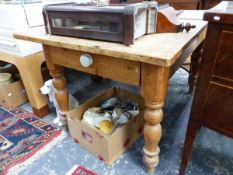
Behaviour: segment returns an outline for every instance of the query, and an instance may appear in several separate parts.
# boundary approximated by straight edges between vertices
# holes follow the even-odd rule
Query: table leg
[[[192,93],[196,84],[197,80],[198,66],[201,59],[201,55],[202,51],[203,43],[201,43],[192,54],[191,57],[190,71],[189,76],[188,82],[189,86],[189,93]]]
[[[33,54],[26,57],[22,58],[15,59],[16,63],[16,67],[18,68],[20,74],[25,88],[28,96],[31,107],[32,107],[33,113],[40,117],[42,117],[46,116],[49,112],[48,101],[46,97],[39,92],[39,88],[43,86],[43,80],[41,72],[41,65],[45,60],[42,52],[34,54]]]
[[[45,61],[43,52],[40,52],[36,53],[23,57],[18,56],[16,55],[12,55],[8,53],[2,52],[0,52],[0,60],[6,62],[10,63],[16,66],[20,74],[22,80],[31,106],[34,114],[38,116],[39,117],[43,117],[45,116],[49,113],[48,102],[47,98],[39,92],[39,88],[44,85],[43,84],[43,78],[41,72],[41,64]]]
[[[61,122],[64,124],[66,124],[66,119],[65,115],[68,110],[69,110],[68,105],[69,99],[68,92],[66,88],[66,81],[64,77],[64,69],[63,67],[52,63],[52,59],[50,53],[50,47],[46,45],[43,45],[44,52],[46,60],[47,67],[48,67],[50,74],[53,78],[53,85],[55,89],[55,96],[60,109],[61,116],[63,116]]]
[[[169,70],[168,68],[147,64],[142,64],[141,93],[145,100],[145,105],[144,116],[145,122],[144,129],[144,133],[145,145],[143,149],[144,153],[144,157],[143,159],[149,174],[153,172],[159,161],[159,148],[158,144],[159,144],[162,132],[162,129],[160,124],[163,118],[163,112],[162,108],[164,104],[165,97],[167,93],[169,77]]]

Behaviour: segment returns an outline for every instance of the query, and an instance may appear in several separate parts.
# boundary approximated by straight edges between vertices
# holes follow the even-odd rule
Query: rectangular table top
[[[208,11],[209,10],[183,10],[178,16],[178,18],[182,20],[182,19],[185,20],[202,20],[203,18],[204,13]]]
[[[129,60],[137,61],[152,64],[163,66],[169,66],[173,65],[180,56],[182,52],[189,44],[192,40],[197,39],[201,42],[205,39],[206,30],[207,22],[199,20],[184,21],[196,25],[196,29],[192,29],[188,32],[172,33],[157,33],[143,36],[136,40],[134,44],[129,46],[119,43],[77,38],[70,37],[58,36],[46,34],[43,26],[39,27],[32,28],[22,31],[18,31],[13,34],[15,38],[49,45],[59,47],[90,53],[108,56]]]

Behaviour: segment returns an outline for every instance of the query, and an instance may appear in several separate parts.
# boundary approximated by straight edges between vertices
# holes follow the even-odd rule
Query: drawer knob
[[[80,63],[83,67],[87,67],[86,68],[91,66],[93,63],[93,58],[88,54],[82,54],[80,57]]]

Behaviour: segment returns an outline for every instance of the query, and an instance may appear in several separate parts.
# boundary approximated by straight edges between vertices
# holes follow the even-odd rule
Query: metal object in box
[[[103,6],[93,5],[83,5],[75,3],[65,3],[61,4],[49,5],[44,6],[43,10],[43,14],[47,33],[50,34],[68,36],[87,38],[118,42],[121,42],[127,45],[133,44],[135,39],[141,36],[146,34],[155,32],[156,28],[157,2],[144,2],[142,3],[129,4],[107,5]]]
[[[101,160],[108,164],[111,164],[136,141],[142,134],[144,125],[143,112],[144,105],[144,101],[142,97],[128,91],[115,87],[113,87],[87,101],[76,108],[72,110],[67,113],[67,118],[69,130],[71,137],[78,143],[83,147],[97,156]],[[120,127],[116,128],[112,134],[108,135],[104,134],[98,129],[81,121],[84,113],[89,107],[99,106],[100,103],[114,96],[123,101],[133,101],[139,104],[140,109],[140,113],[136,118],[132,119],[125,124]]]

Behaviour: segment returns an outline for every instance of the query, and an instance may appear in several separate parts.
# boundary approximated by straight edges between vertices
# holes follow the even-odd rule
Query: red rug
[[[82,166],[77,165],[73,167],[70,171],[65,174],[67,175],[99,175],[89,170]]]
[[[18,108],[11,110],[7,110],[1,107],[0,108],[0,175],[4,175],[12,168],[22,163],[30,158],[43,148],[55,138],[61,134],[61,129],[54,126],[40,119],[31,113],[27,112],[20,108]]]

